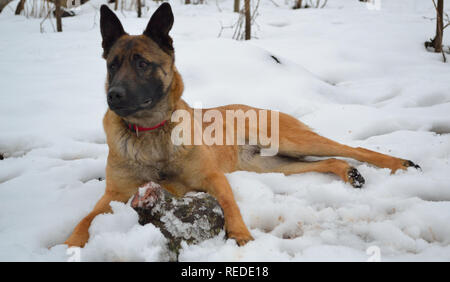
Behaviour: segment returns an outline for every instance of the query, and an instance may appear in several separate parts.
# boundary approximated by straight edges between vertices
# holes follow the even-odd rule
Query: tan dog
[[[174,145],[171,138],[171,133],[176,124],[170,120],[175,110],[185,110],[192,118],[195,111],[180,98],[183,91],[183,82],[174,64],[174,51],[172,45],[172,40],[168,34],[173,24],[173,15],[169,4],[163,3],[152,16],[143,34],[138,36],[131,36],[126,34],[119,20],[105,4],[101,8],[101,25],[103,56],[106,60],[108,69],[106,89],[109,108],[105,115],[103,122],[109,148],[106,171],[106,192],[96,205],[93,211],[80,222],[65,243],[71,246],[84,246],[89,238],[88,228],[96,215],[110,211],[110,201],[118,201],[125,202],[144,184],[150,181],[156,182],[172,193],[180,196],[189,191],[201,191],[208,192],[216,198],[224,211],[227,235],[241,245],[253,239],[243,221],[225,173],[241,170],[260,172],[278,172],[288,174],[311,172],[333,173],[355,187],[361,187],[364,180],[357,170],[349,165],[346,161],[334,158],[311,162],[301,161],[304,156],[333,156],[348,157],[384,168],[389,168],[392,172],[412,166],[419,167],[410,161],[374,152],[366,149],[346,146],[320,136],[296,119],[286,114],[279,113],[279,152],[273,156],[262,156],[258,153],[265,147],[261,144],[251,145]],[[226,111],[235,110],[260,110],[242,105],[231,105],[215,108],[225,118]],[[245,140],[250,139],[248,134],[256,126],[247,120],[245,124]],[[229,128],[220,124],[224,134],[237,131],[237,126]],[[266,130],[257,129],[258,133],[273,134],[271,124],[269,122]]]

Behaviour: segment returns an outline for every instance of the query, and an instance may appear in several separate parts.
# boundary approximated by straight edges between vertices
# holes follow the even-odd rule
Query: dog
[[[170,120],[173,113],[179,110],[184,111],[193,117],[195,110],[182,100],[183,82],[180,74],[175,67],[175,59],[172,39],[169,35],[174,19],[171,7],[168,3],[162,3],[152,16],[142,35],[128,35],[116,15],[105,4],[101,8],[100,26],[102,38],[103,56],[107,65],[107,77],[105,85],[108,108],[103,120],[103,124],[109,149],[106,168],[106,185],[105,192],[94,208],[76,227],[65,243],[69,246],[83,247],[89,238],[89,227],[93,219],[99,214],[111,212],[110,201],[126,202],[143,184],[154,181],[178,197],[190,191],[201,191],[209,193],[216,198],[224,213],[226,234],[241,246],[253,239],[244,222],[225,174],[241,170],[261,173],[274,172],[283,173],[287,175],[308,172],[333,173],[356,188],[360,188],[365,182],[358,170],[351,166],[345,160],[332,158],[315,161],[305,161],[304,157],[310,156],[319,157],[335,156],[351,158],[383,168],[388,168],[393,172],[410,167],[420,168],[411,161],[390,156],[365,149],[343,145],[319,135],[295,118],[283,113],[278,114],[278,135],[279,141],[277,154],[270,156],[264,156],[259,153],[265,147],[261,144],[227,145],[174,145],[170,134],[177,124]],[[230,105],[212,109],[225,116],[227,111],[260,111],[258,109],[243,105]],[[222,125],[224,132],[236,133],[237,126],[226,128]],[[255,127],[249,122],[245,122],[246,133]],[[266,130],[268,134],[275,130],[269,123]],[[249,140],[248,133],[244,139]]]

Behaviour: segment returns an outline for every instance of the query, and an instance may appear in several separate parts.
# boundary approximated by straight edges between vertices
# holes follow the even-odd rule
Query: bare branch
[[[279,4],[277,4],[274,0],[270,0],[276,7],[280,7]]]

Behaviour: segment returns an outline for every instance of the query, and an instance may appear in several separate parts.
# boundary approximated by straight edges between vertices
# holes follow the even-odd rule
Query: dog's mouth
[[[142,108],[147,107],[151,105],[153,101],[152,99],[149,99],[144,102],[140,104],[141,109]]]
[[[139,111],[147,108],[151,106],[153,102],[153,99],[148,99],[136,106],[110,106],[111,111],[112,110],[120,116],[125,117],[135,113]]]

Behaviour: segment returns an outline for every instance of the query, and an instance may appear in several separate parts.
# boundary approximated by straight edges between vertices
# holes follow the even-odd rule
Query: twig
[[[276,7],[280,7],[279,4],[277,4],[274,0],[270,0]]]
[[[219,33],[218,36],[219,37],[221,37],[223,30],[226,29],[231,28],[229,29],[234,28],[235,24],[228,26],[223,26],[222,22],[220,21],[221,28]]]
[[[94,17],[92,29],[93,29],[95,28],[97,24],[96,23],[97,14],[98,10],[97,7],[96,7],[92,4],[91,3],[92,8],[94,8],[96,10],[94,14]],[[119,0],[115,0],[117,1]]]
[[[219,5],[218,0],[216,0],[216,5],[218,9],[219,12],[222,12],[222,10]]]
[[[43,26],[43,22],[44,24],[45,20],[49,18],[54,32],[55,32],[55,28],[52,21],[51,20],[51,14],[52,10],[49,9],[47,14],[41,22],[40,25],[40,32],[43,33],[44,31]]]
[[[326,1],[321,5],[320,6],[321,0],[316,0],[315,4],[313,4],[312,0],[308,0],[308,4],[305,4],[308,6],[309,3],[309,7],[320,8],[322,9],[323,8],[326,6],[328,0],[324,0]]]
[[[233,24],[229,26],[224,26],[220,21],[221,28],[218,35],[219,38],[222,34],[223,30],[228,29],[233,29],[234,27],[234,33],[233,31],[232,39],[239,40],[243,40],[245,35],[243,31],[245,16],[243,8],[242,8],[239,13],[239,17],[237,21]],[[256,3],[255,7],[251,16],[251,25],[256,25],[260,30],[259,26],[256,21],[256,17],[259,15],[257,11],[258,11],[260,0],[258,0]],[[253,38],[258,38],[255,36],[253,36]]]

